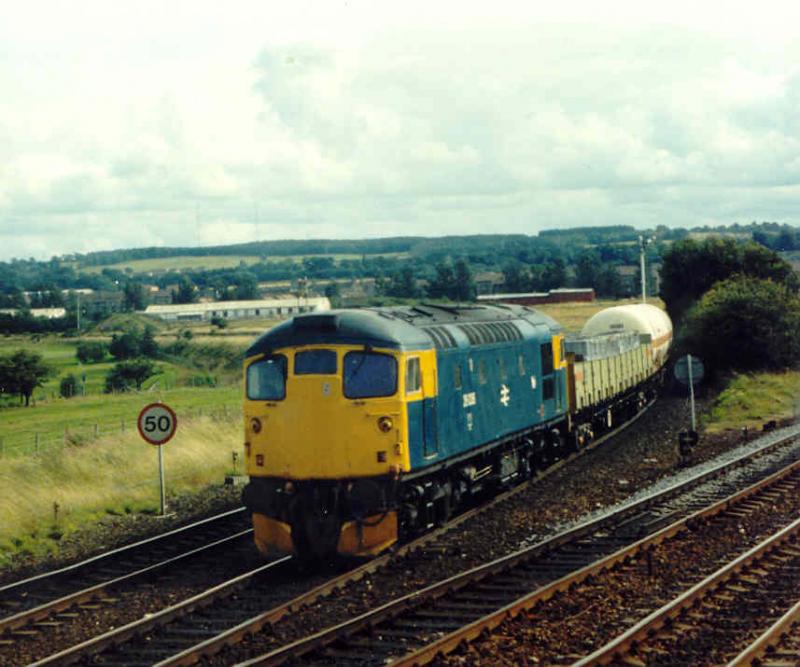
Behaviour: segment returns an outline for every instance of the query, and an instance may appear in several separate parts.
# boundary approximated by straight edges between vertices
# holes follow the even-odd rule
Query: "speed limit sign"
[[[160,403],[153,403],[144,407],[139,414],[137,422],[137,427],[142,438],[151,444],[159,446],[164,444],[174,436],[177,426],[177,417],[174,411],[167,405]]]

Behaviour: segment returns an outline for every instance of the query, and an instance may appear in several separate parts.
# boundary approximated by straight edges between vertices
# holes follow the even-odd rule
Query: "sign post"
[[[682,432],[679,436],[679,449],[683,463],[688,464],[692,448],[698,443],[698,437],[696,429],[696,413],[695,406],[694,385],[700,382],[704,376],[704,365],[695,355],[687,354],[677,361],[674,368],[674,375],[679,382],[689,387],[691,416],[691,430]]]
[[[177,417],[174,411],[167,405],[160,403],[153,403],[146,406],[140,411],[137,421],[137,427],[142,438],[147,442],[158,447],[159,478],[160,484],[160,514],[164,517],[166,509],[163,452],[162,446],[174,436],[177,428]]]
[[[683,384],[688,385],[690,393],[692,430],[696,430],[695,404],[694,395],[694,385],[699,383],[704,378],[704,366],[701,360],[691,354],[687,354],[679,359],[676,363],[674,369],[674,374],[677,380]]]

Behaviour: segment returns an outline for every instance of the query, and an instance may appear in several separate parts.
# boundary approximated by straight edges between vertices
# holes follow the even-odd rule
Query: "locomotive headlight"
[[[377,425],[380,431],[384,433],[387,433],[392,430],[393,426],[393,421],[391,417],[387,416],[381,416],[377,421]]]
[[[250,419],[250,426],[253,433],[257,434],[261,432],[262,426],[261,422],[258,418],[254,417]]]

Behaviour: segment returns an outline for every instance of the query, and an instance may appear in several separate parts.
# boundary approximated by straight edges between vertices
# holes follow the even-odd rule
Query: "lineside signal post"
[[[166,511],[164,466],[162,446],[174,436],[177,428],[177,417],[175,412],[167,405],[160,403],[153,403],[146,406],[140,411],[137,421],[137,428],[142,438],[150,444],[157,446],[158,450],[159,475],[160,487],[160,515],[164,516]]]
[[[682,465],[688,465],[692,451],[698,441],[698,435],[696,429],[696,420],[694,386],[704,378],[704,366],[701,360],[688,353],[677,361],[674,368],[674,374],[677,380],[689,388],[691,413],[691,429],[679,433],[679,452]]]

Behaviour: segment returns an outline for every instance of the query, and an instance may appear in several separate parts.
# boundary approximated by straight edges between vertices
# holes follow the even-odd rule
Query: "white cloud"
[[[717,12],[683,2],[653,9],[638,3],[570,3],[346,4],[180,3],[119,6],[105,3],[6,5],[0,4],[0,171],[0,258],[141,245],[212,244],[262,239],[499,231],[533,233],[545,227],[597,224],[680,225],[773,218],[798,223],[795,186],[800,180],[798,45],[792,15],[763,6],[730,5],[722,22]]]

